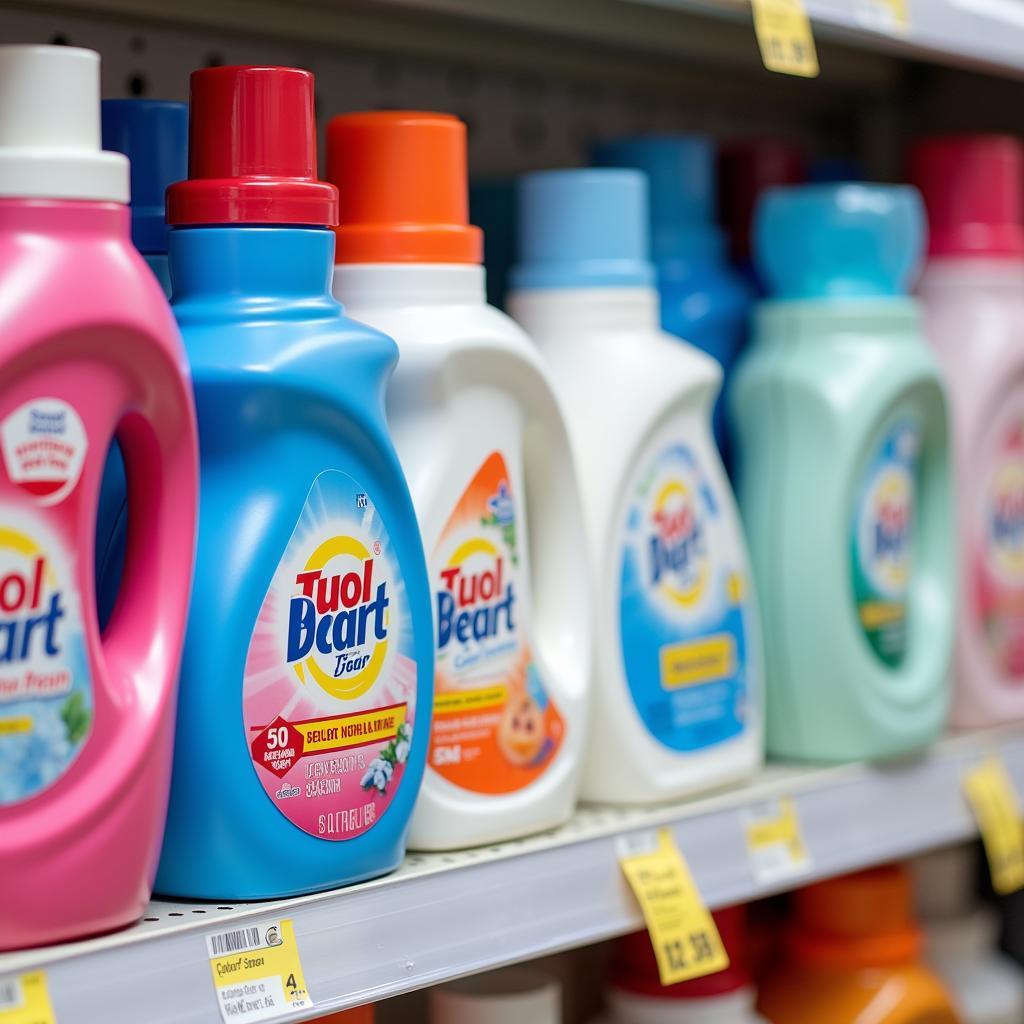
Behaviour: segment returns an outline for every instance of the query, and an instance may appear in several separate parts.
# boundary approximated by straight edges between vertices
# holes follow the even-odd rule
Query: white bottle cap
[[[510,968],[464,979],[430,990],[430,1024],[561,1024],[561,993],[559,983],[554,979],[538,971],[525,968]]]
[[[100,127],[100,57],[95,51],[62,46],[0,45],[0,197],[100,200],[128,203],[129,195],[128,159],[122,154],[102,151]]]

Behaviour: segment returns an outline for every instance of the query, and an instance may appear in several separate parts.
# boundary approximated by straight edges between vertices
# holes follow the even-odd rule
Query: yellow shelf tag
[[[811,24],[802,0],[751,0],[755,32],[764,65],[769,71],[805,77],[816,77],[820,72]]]
[[[908,5],[908,0],[860,0],[860,6],[857,12],[859,22],[867,27],[878,31],[906,33],[910,28],[910,19]]]
[[[743,809],[742,818],[752,872],[758,884],[767,884],[808,873],[812,864],[803,836],[796,805],[789,796],[775,799]]]
[[[306,987],[291,919],[285,919],[257,926],[251,925],[207,936],[206,940],[212,975],[222,1019],[231,1024],[248,1024],[280,1016],[290,1010],[309,1008],[314,1005]]]
[[[668,985],[720,971],[729,966],[729,960],[712,917],[705,906],[687,865],[669,829],[662,829],[655,835],[647,834],[624,838],[620,845],[620,865],[639,903],[655,952],[662,984]]]
[[[1024,831],[1017,799],[1012,782],[1001,759],[993,754],[967,773],[963,781],[963,787],[978,824],[988,859],[993,887],[998,894],[1008,894],[1024,887]]]
[[[34,971],[8,977],[0,977],[0,1024],[55,1024],[56,1019],[49,996],[45,971]]]

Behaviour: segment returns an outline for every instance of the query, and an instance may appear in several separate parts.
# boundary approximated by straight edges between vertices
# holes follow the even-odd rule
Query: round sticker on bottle
[[[367,832],[385,812],[402,784],[414,728],[417,672],[410,619],[402,576],[385,526],[373,503],[371,494],[349,475],[332,469],[317,476],[264,600],[249,646],[243,686],[243,713],[247,744],[258,779],[280,813],[303,831],[326,840],[346,840]]]

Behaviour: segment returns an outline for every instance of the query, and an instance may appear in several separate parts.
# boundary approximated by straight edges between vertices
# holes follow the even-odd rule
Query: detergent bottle
[[[530,966],[514,966],[473,976],[430,989],[429,995],[429,1024],[555,1024],[562,1024],[562,991],[558,979]]]
[[[91,51],[67,47],[0,46],[0,668],[0,950],[54,942],[127,925],[141,915],[150,894],[166,812],[178,660],[191,580],[196,513],[197,466],[195,415],[181,340],[165,298],[129,239],[128,161],[100,148],[99,56]],[[94,595],[94,530],[104,461],[115,434],[123,454],[126,486],[134,509],[120,598],[101,639]]]
[[[933,851],[916,858],[910,864],[916,907],[924,932],[924,959],[945,984],[955,1005],[962,1024],[1020,1024],[1024,1019],[1024,969],[998,948],[1000,925],[999,914],[994,907],[983,904],[977,894],[978,874],[978,844],[970,843]]]
[[[562,396],[584,491],[584,526],[596,575],[597,608],[593,706],[582,793],[588,801],[632,803],[665,801],[749,774],[762,761],[763,727],[761,637],[750,569],[734,498],[712,439],[710,417],[722,376],[715,360],[662,330],[648,249],[645,178],[634,169],[592,169],[537,172],[520,183],[520,264],[513,272],[509,309],[539,346]]]
[[[456,848],[501,840],[555,826],[569,818],[576,802],[586,722],[591,649],[590,584],[576,475],[560,409],[536,350],[511,319],[485,303],[481,232],[467,223],[466,128],[453,116],[418,112],[375,112],[337,116],[328,125],[328,173],[341,195],[334,291],[351,315],[394,336],[402,357],[387,397],[388,420],[412,491],[429,565],[436,628],[435,713],[426,778],[415,813],[410,843],[420,849]]]
[[[595,153],[597,163],[609,167],[637,168],[648,175],[651,257],[656,268],[662,328],[713,356],[722,365],[725,384],[714,407],[714,437],[728,464],[729,456],[725,403],[732,371],[747,334],[752,292],[745,280],[728,263],[725,234],[715,222],[716,208],[715,148],[709,137],[680,135],[627,139],[600,144]]]
[[[132,240],[169,297],[170,283],[167,262],[167,228],[164,210],[164,194],[168,185],[187,176],[187,103],[142,99],[103,100],[101,107],[102,142],[104,149],[124,153],[130,162]],[[112,611],[123,571],[127,525],[127,503],[123,459],[116,443],[110,451],[102,480],[97,518],[96,561],[97,597],[100,626],[104,628]]]
[[[935,362],[922,337],[918,304],[904,293],[919,260],[924,227],[919,195],[912,188],[851,184],[780,188],[767,193],[756,224],[758,266],[773,295],[756,312],[753,342],[736,378],[732,408],[738,440],[738,495],[750,546],[763,614],[768,693],[767,742],[769,752],[782,757],[833,760],[894,756],[926,745],[942,728],[947,714],[954,610],[954,550],[946,405]]]
[[[760,984],[759,1010],[773,1024],[942,1024],[962,1024],[941,982],[921,961],[922,935],[912,915],[910,882],[902,866],[890,865],[819,883],[798,891],[794,896],[793,919],[785,934],[783,962],[765,975]]]
[[[189,178],[167,190],[172,300],[192,367],[200,432],[201,496],[196,578],[182,664],[178,731],[167,831],[157,882],[159,891],[186,897],[229,899],[272,897],[327,888],[385,873],[399,864],[423,768],[430,728],[432,660],[429,590],[413,507],[384,420],[383,394],[397,355],[393,341],[348,319],[329,293],[338,198],[335,187],[317,179],[312,75],[304,70],[269,67],[218,67],[196,71],[191,78]]]
[[[766,1024],[765,1018],[756,1011],[756,990],[745,961],[745,937],[746,915],[744,906],[733,906],[714,912],[713,917],[729,959],[729,965],[723,970],[695,979],[665,986],[661,984],[650,936],[646,931],[632,933],[618,940],[613,949],[609,985],[606,996],[609,1011],[597,1024]]]
[[[1018,140],[1003,135],[925,139],[911,149],[910,177],[923,193],[931,229],[929,255],[918,289],[925,309],[926,332],[944,373],[951,412],[959,536],[959,610],[956,623],[956,665],[952,717],[955,726],[970,728],[1024,718],[1024,204],[1024,150]]]

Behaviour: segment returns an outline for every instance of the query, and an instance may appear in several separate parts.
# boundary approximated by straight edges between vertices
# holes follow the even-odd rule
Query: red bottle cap
[[[330,121],[327,131],[327,176],[340,190],[340,209],[335,260],[340,263],[482,263],[483,239],[481,230],[468,224],[466,125],[456,117],[447,114],[405,111],[383,111],[340,115]]]
[[[782,185],[800,184],[806,181],[805,155],[802,149],[795,144],[779,139],[755,139],[730,143],[720,150],[718,161],[718,190],[719,222],[728,232],[731,258],[738,263],[743,263],[750,259],[752,221],[758,198],[766,188]]]
[[[250,223],[329,226],[337,223],[337,190],[333,185],[317,180],[316,136],[313,75],[305,70],[278,67],[238,66],[201,69],[192,73],[190,82],[189,179],[169,186],[166,197],[167,223],[178,225]]]
[[[929,253],[931,257],[968,256],[1011,258],[1024,256],[1024,229],[1022,223],[1022,192],[1024,185],[1024,148],[1014,137],[1000,135],[936,137],[920,140],[911,147],[908,160],[908,178],[922,192],[929,220]]]
[[[665,999],[692,999],[723,995],[748,986],[752,983],[745,962],[745,937],[746,915],[744,906],[736,906],[713,912],[713,917],[730,960],[729,966],[723,970],[703,977],[667,986],[661,984],[656,960],[649,935],[644,931],[626,935],[617,941],[613,955],[610,978],[612,985],[626,992]]]

